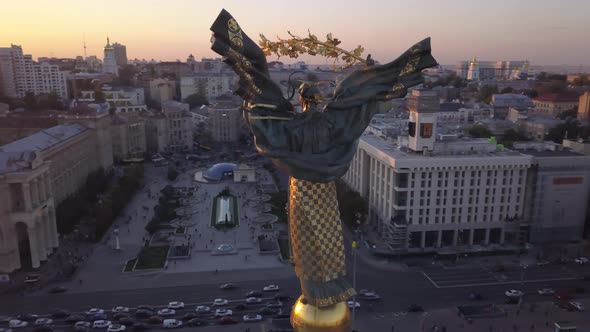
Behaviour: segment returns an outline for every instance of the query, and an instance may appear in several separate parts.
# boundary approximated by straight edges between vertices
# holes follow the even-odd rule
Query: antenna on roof
[[[83,34],[83,42],[84,56],[84,60],[86,60],[87,56],[87,49],[85,37],[85,31]]]

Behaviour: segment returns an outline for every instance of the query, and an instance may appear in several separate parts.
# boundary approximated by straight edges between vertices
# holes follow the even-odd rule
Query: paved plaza
[[[284,277],[294,274],[290,265],[279,260],[278,254],[260,254],[257,243],[257,236],[265,235],[270,239],[275,239],[278,231],[287,229],[287,225],[275,223],[273,231],[263,231],[260,223],[254,222],[256,218],[265,213],[263,194],[257,193],[257,186],[267,188],[275,186],[271,175],[263,168],[257,168],[257,183],[235,183],[231,180],[225,180],[219,183],[198,183],[194,181],[194,175],[198,170],[187,166],[174,182],[166,179],[167,167],[156,167],[146,163],[144,181],[145,187],[138,191],[100,243],[96,244],[88,260],[79,270],[74,280],[61,284],[73,292],[80,292],[153,287],[160,285],[173,286],[217,280],[235,281],[241,278],[248,279],[250,274],[227,273],[242,270],[262,269],[268,272],[267,276]],[[169,260],[165,269],[123,272],[123,268],[128,260],[135,258],[141,249],[144,240],[150,238],[144,227],[152,217],[158,201],[160,191],[167,185],[194,190],[193,196],[186,198],[187,205],[181,208],[181,218],[172,224],[186,227],[186,234],[169,235],[169,242],[174,245],[189,245],[191,249],[190,258]],[[237,199],[239,214],[239,225],[231,229],[219,230],[211,226],[212,198],[227,187]],[[236,249],[230,254],[221,254],[213,249],[221,244],[229,244]],[[115,231],[118,227],[120,250],[115,250]]]

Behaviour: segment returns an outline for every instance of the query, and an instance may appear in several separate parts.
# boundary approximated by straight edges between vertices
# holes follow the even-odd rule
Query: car
[[[586,263],[590,262],[588,259],[589,258],[583,257],[579,257],[574,259],[574,262],[581,265],[588,264]]]
[[[423,307],[420,305],[416,304],[412,304],[408,307],[407,311],[410,312],[420,312],[424,311]]]
[[[197,318],[199,316],[195,313],[193,312],[189,312],[185,314],[182,318],[183,321],[187,321],[191,319]]]
[[[228,300],[224,299],[215,299],[213,303],[213,306],[221,306],[226,305],[228,304]]]
[[[152,316],[146,319],[147,324],[148,323],[153,324],[162,324],[163,319],[161,317],[157,316]]]
[[[205,320],[196,318],[193,318],[187,322],[187,325],[192,327],[199,326],[203,326],[207,324],[207,323]]]
[[[25,283],[35,283],[39,281],[40,280],[40,276],[39,275],[31,274],[32,275],[27,275],[24,280]]]
[[[110,321],[106,320],[97,320],[93,322],[92,327],[93,328],[106,328],[112,324]]]
[[[168,309],[180,309],[184,308],[185,305],[184,302],[177,301],[173,301],[168,303]]]
[[[229,309],[221,308],[220,309],[216,309],[214,316],[217,317],[231,316],[233,313],[233,311]]]
[[[156,308],[154,306],[148,305],[141,305],[137,306],[137,309],[140,310],[140,309],[143,310],[156,311]]]
[[[51,317],[56,318],[65,318],[69,316],[70,314],[70,312],[64,309],[56,309],[51,312]]]
[[[84,321],[85,319],[85,317],[81,315],[79,315],[73,314],[75,315],[69,315],[65,320],[66,322],[71,323],[75,323],[79,321]]]
[[[347,301],[347,306],[348,304],[349,309],[358,308],[360,308],[360,303],[355,301]]]
[[[266,304],[266,307],[274,309],[281,309],[283,307],[283,303],[281,302],[270,302]]]
[[[112,314],[112,319],[116,321],[119,321],[120,319],[129,318],[129,315],[127,313],[119,312],[121,313],[117,313],[113,315]]]
[[[259,309],[258,313],[262,315],[274,315],[278,313],[279,311],[279,310],[267,307],[263,307]]]
[[[135,312],[135,316],[138,318],[146,318],[150,317],[154,315],[154,312],[149,310],[143,309],[139,309]]]
[[[104,314],[104,310],[99,308],[91,308],[90,310],[86,311],[86,314],[89,315]]]
[[[263,288],[263,291],[268,292],[275,291],[279,291],[279,289],[280,289],[278,285],[268,285]]]
[[[536,264],[538,266],[545,266],[550,264],[550,262],[545,260],[539,260],[541,261],[537,261]]]
[[[49,293],[52,294],[63,293],[67,291],[68,289],[64,287],[60,286],[56,286],[49,289]]]
[[[523,292],[519,290],[509,290],[505,292],[505,295],[508,297],[521,297],[523,294]]]
[[[237,287],[235,284],[231,283],[227,283],[220,285],[220,289],[228,290],[233,289]]]
[[[53,320],[49,318],[38,318],[35,322],[34,324],[38,326],[43,325],[49,325],[53,323]]]
[[[262,320],[262,316],[257,314],[251,314],[247,315],[244,315],[243,317],[243,321],[246,322],[255,322],[260,321]]]
[[[475,292],[470,292],[469,294],[469,298],[470,300],[474,300],[478,301],[483,300],[483,296],[479,293]]]
[[[210,307],[201,305],[200,305],[196,307],[195,312],[200,313],[206,313],[210,311]]]
[[[33,332],[49,332],[53,331],[53,326],[51,325],[38,325],[40,326],[36,326],[33,328]]]
[[[568,293],[562,292],[558,292],[560,293],[555,293],[553,296],[554,299],[558,301],[568,301],[572,300],[572,296]]]
[[[246,297],[257,297],[262,298],[263,296],[262,292],[254,290],[251,291],[247,293],[246,292]]]
[[[29,314],[20,315],[15,318],[18,320],[29,322],[34,321],[39,318],[39,315],[33,314],[27,313]]]
[[[240,323],[234,318],[229,316],[225,316],[220,319],[219,322],[222,325],[227,325]]]
[[[9,321],[9,328],[23,328],[29,325],[27,321],[17,320],[19,319],[14,319]]]
[[[234,309],[234,310],[238,311],[242,311],[247,309],[246,305],[242,304],[239,304],[235,306]]]
[[[112,313],[127,313],[129,312],[129,308],[128,307],[118,306],[111,310]]]
[[[135,322],[132,318],[128,317],[126,317],[118,320],[119,325],[120,324],[128,327],[134,325],[135,323]]]
[[[373,292],[365,292],[364,294],[360,294],[359,297],[360,299],[370,301],[376,301],[381,299],[381,298],[377,293]]]
[[[281,310],[272,318],[279,319],[289,319],[291,315],[290,314],[289,312],[284,312]]]
[[[125,325],[117,324],[112,324],[107,328],[107,332],[121,332],[126,330],[126,326]]]
[[[537,291],[539,295],[552,295],[556,292],[551,288],[542,288]]]
[[[92,324],[90,322],[84,321],[79,321],[74,324],[74,328],[79,328],[88,329],[90,328]]]
[[[292,299],[292,297],[290,295],[282,293],[279,293],[274,296],[274,298],[275,300],[280,301],[288,301]]]
[[[165,319],[162,323],[162,327],[165,328],[178,328],[182,326],[182,321],[175,319]]]
[[[262,299],[257,297],[248,297],[245,302],[248,304],[254,304],[261,303],[262,301]]]
[[[177,312],[173,309],[165,308],[160,310],[156,313],[161,316],[174,316],[176,313]]]
[[[582,312],[583,311],[585,311],[585,309],[583,305],[579,302],[571,301],[570,303],[569,301],[569,306],[574,310]]]
[[[135,323],[132,328],[133,328],[133,331],[136,332],[146,331],[150,329],[150,328],[147,324],[141,323]]]

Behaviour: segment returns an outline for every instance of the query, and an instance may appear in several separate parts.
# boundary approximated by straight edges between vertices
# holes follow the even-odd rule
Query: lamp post
[[[353,240],[352,245],[353,266],[353,283],[352,287],[356,290],[356,256],[357,242]],[[354,295],[352,299],[353,303],[352,314],[352,328],[354,331],[355,322],[356,302],[356,295]]]

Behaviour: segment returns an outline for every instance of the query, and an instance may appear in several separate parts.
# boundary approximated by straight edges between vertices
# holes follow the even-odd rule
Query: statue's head
[[[321,103],[323,98],[320,90],[316,84],[312,82],[302,82],[299,87],[299,101],[303,112],[314,111],[317,104]]]

